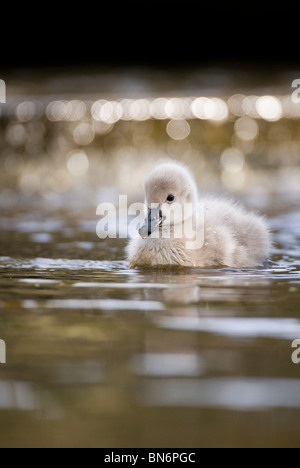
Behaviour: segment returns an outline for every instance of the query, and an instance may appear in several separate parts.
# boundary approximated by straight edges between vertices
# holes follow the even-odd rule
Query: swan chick
[[[173,162],[166,162],[156,166],[146,177],[144,185],[145,191],[145,201],[148,211],[144,225],[139,230],[140,237],[130,241],[128,248],[128,258],[131,268],[141,267],[174,266],[207,268],[212,267],[251,268],[261,266],[268,257],[271,246],[271,238],[267,224],[263,218],[242,208],[238,203],[212,196],[199,196],[197,187],[194,177],[188,168],[181,163]]]

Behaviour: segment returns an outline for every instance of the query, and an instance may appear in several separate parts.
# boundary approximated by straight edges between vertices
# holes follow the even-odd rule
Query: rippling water
[[[0,269],[1,339],[5,340],[7,348],[7,364],[0,367],[0,387],[1,445],[128,446],[264,446],[299,445],[300,388],[299,367],[291,362],[292,341],[300,338],[300,252],[300,210],[274,215],[270,221],[274,231],[273,263],[256,270],[200,270],[196,269],[130,270],[125,259],[125,242],[121,240],[98,241],[92,231],[93,220],[82,220],[71,231],[64,217],[47,218],[46,224],[23,223],[25,212],[2,220]]]
[[[289,95],[293,73],[266,77],[262,87],[245,75],[237,77],[214,71],[176,79],[159,73],[154,80],[112,75],[83,75],[74,81],[70,76],[48,77],[8,86],[16,95],[3,111],[0,124],[0,339],[6,342],[6,364],[0,364],[0,446],[200,447],[221,446],[299,446],[300,388],[300,365],[292,363],[292,342],[300,337],[300,298],[299,107],[272,122],[265,120],[249,106],[257,97],[272,93],[283,98],[270,100],[287,112],[291,105]],[[128,193],[132,201],[142,201],[141,182],[145,172],[163,154],[190,164],[201,189],[234,196],[251,209],[257,209],[270,220],[274,241],[271,258],[263,267],[251,270],[213,269],[130,269],[125,257],[126,240],[118,239],[98,240],[96,206],[102,201],[115,201],[119,193]],[[174,134],[166,116],[144,121],[120,121],[105,125],[86,113],[95,100],[105,98],[119,106],[118,99],[138,97],[154,100],[169,95],[183,97],[164,101],[175,110],[191,96],[221,96],[232,108],[223,124],[188,116],[181,122],[188,131],[183,135]],[[76,104],[82,112],[81,116],[53,114]],[[122,101],[133,113],[143,101]],[[273,106],[262,109],[268,118],[275,118]]]

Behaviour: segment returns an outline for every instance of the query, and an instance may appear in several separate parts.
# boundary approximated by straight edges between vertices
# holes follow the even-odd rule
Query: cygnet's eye
[[[167,202],[171,203],[172,202],[175,200],[175,196],[171,194],[169,196],[168,194],[167,201]]]

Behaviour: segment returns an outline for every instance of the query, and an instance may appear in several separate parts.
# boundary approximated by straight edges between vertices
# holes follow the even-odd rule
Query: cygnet
[[[198,190],[194,177],[188,168],[182,164],[173,161],[157,165],[147,176],[145,180],[145,205],[148,211],[145,222],[139,229],[139,237],[130,241],[128,248],[128,257],[131,268],[142,267],[174,266],[206,268],[211,267],[250,268],[261,266],[268,257],[271,245],[271,238],[267,223],[263,218],[252,212],[247,211],[235,202],[213,196],[199,196]]]

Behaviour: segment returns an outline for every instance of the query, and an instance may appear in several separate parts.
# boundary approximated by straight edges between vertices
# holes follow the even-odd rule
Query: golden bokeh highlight
[[[76,97],[72,99],[57,96],[41,99],[37,96],[17,99],[10,106],[1,106],[3,161],[2,181],[5,190],[11,190],[12,185],[26,195],[40,193],[47,199],[55,199],[54,195],[77,190],[79,182],[88,191],[100,186],[116,186],[128,193],[134,193],[133,174],[138,176],[138,187],[142,188],[142,176],[155,162],[168,157],[189,164],[204,187],[222,188],[233,192],[245,189],[255,181],[256,186],[264,187],[267,174],[287,164],[293,176],[290,180],[293,187],[300,186],[298,167],[300,163],[300,105],[293,101],[290,94],[262,94],[232,93],[228,95],[141,95],[136,96],[123,96]],[[282,169],[280,178],[284,179],[287,169]]]

